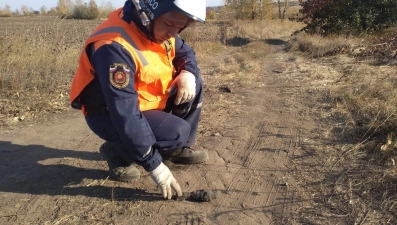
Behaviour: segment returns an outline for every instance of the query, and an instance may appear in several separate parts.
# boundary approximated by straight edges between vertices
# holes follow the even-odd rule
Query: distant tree
[[[72,16],[69,18],[80,19],[89,19],[89,10],[86,4],[76,4],[73,9]]]
[[[99,12],[98,7],[95,1],[94,0],[90,0],[89,4],[83,3],[84,2],[80,0],[76,0],[76,4],[74,7],[73,11],[72,18],[77,19],[95,19],[99,17]]]
[[[64,0],[66,6],[68,10],[68,12],[72,12],[73,9],[75,4],[71,1],[73,0]]]
[[[12,14],[18,16],[22,15],[22,13],[20,9],[15,9],[14,13]]]
[[[58,3],[56,8],[59,16],[63,18],[71,15],[74,7],[74,5],[71,0],[58,0]]]
[[[85,5],[84,1],[82,0],[75,0],[75,2],[74,6],[80,6]]]
[[[7,4],[6,3],[4,8],[3,10],[0,6],[0,16],[3,17],[11,17],[13,14],[11,10],[11,7]]]
[[[89,11],[90,19],[95,19],[99,18],[99,10],[97,5],[95,1],[94,0],[90,0],[89,4],[88,8],[89,6]]]
[[[233,14],[235,19],[252,19],[250,20],[258,19],[262,20],[270,16],[271,4],[272,0],[225,0],[225,5],[226,11]]]
[[[108,18],[109,14],[114,10],[115,10],[115,8],[112,4],[111,2],[106,2],[104,0],[99,8],[99,18]]]
[[[40,7],[40,14],[42,15],[46,15],[47,13],[47,7],[44,5]]]
[[[59,0],[57,5],[57,9],[56,7],[59,16],[64,17],[66,17],[68,14],[68,10],[64,1],[65,0]]]
[[[28,16],[32,14],[33,12],[33,10],[27,6],[26,5],[22,5],[21,7],[21,11],[24,16]]]
[[[11,13],[11,9],[10,5],[6,4],[5,5],[5,6],[3,10],[3,12],[7,13]]]
[[[58,15],[58,11],[57,11],[56,7],[52,7],[51,9],[50,7],[50,11],[49,9],[46,14],[50,16],[57,16]]]
[[[287,9],[289,6],[289,0],[277,0],[279,15],[279,19],[280,19],[284,20],[285,18],[285,13]]]

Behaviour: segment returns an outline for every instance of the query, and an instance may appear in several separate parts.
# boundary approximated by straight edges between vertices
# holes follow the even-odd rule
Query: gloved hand
[[[178,183],[167,166],[162,163],[157,167],[157,168],[150,172],[150,174],[152,178],[155,182],[161,189],[164,198],[172,199],[172,194],[171,187],[176,192],[178,196],[182,196],[182,192],[180,187]]]
[[[167,93],[171,93],[176,88],[178,88],[178,90],[176,98],[174,103],[177,105],[188,102],[192,100],[196,94],[196,79],[194,75],[188,71],[182,70],[180,74],[176,77],[168,89],[167,88]]]

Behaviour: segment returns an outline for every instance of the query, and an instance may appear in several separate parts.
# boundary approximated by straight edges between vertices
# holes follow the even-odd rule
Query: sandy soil
[[[295,212],[306,205],[302,193],[303,187],[298,187],[293,177],[299,170],[299,162],[308,157],[313,157],[314,153],[307,148],[309,142],[327,130],[310,115],[307,101],[313,98],[313,92],[307,92],[313,85],[305,75],[307,70],[283,50],[282,40],[269,45],[268,55],[263,60],[263,67],[258,71],[248,74],[251,83],[243,85],[236,84],[234,78],[215,74],[207,75],[211,64],[202,65],[203,78],[206,83],[204,108],[195,149],[209,151],[209,160],[203,165],[184,165],[168,164],[185,193],[201,189],[210,189],[217,192],[217,198],[210,202],[200,203],[187,201],[163,200],[158,190],[148,174],[140,168],[143,177],[138,181],[130,184],[113,181],[107,177],[107,166],[98,153],[98,148],[103,142],[89,130],[80,112],[69,111],[30,125],[0,131],[0,176],[2,181],[0,185],[0,224],[304,224]],[[229,47],[230,55],[238,52],[239,47]],[[315,142],[318,148],[324,147],[326,140]],[[313,169],[322,165],[314,163],[310,165]],[[214,55],[212,60],[223,60]]]

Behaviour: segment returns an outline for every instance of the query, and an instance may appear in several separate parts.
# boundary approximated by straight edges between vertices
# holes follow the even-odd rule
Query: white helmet
[[[134,3],[140,15],[142,20],[145,25],[144,19],[145,15],[151,22],[159,16],[167,12],[177,12],[187,16],[191,18],[190,22],[195,21],[203,23],[205,22],[206,12],[206,4],[205,0],[138,0],[133,0]],[[137,5],[138,1],[139,1],[139,6]],[[146,21],[147,23],[150,21]]]

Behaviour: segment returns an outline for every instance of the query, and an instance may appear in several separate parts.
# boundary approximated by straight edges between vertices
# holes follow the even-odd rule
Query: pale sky
[[[29,7],[33,8],[33,10],[39,10],[41,6],[45,5],[48,11],[49,8],[57,6],[58,0],[43,0],[39,1],[25,0],[0,0],[0,7],[5,9],[5,5],[8,4],[13,12],[16,9],[20,9],[22,5],[25,5]],[[125,2],[125,0],[94,0],[97,2],[98,6],[102,5],[103,2],[111,2],[114,7],[117,8],[123,6]],[[224,4],[224,0],[206,0],[207,6],[217,6],[222,5]],[[85,0],[85,2],[89,3],[89,0]]]

